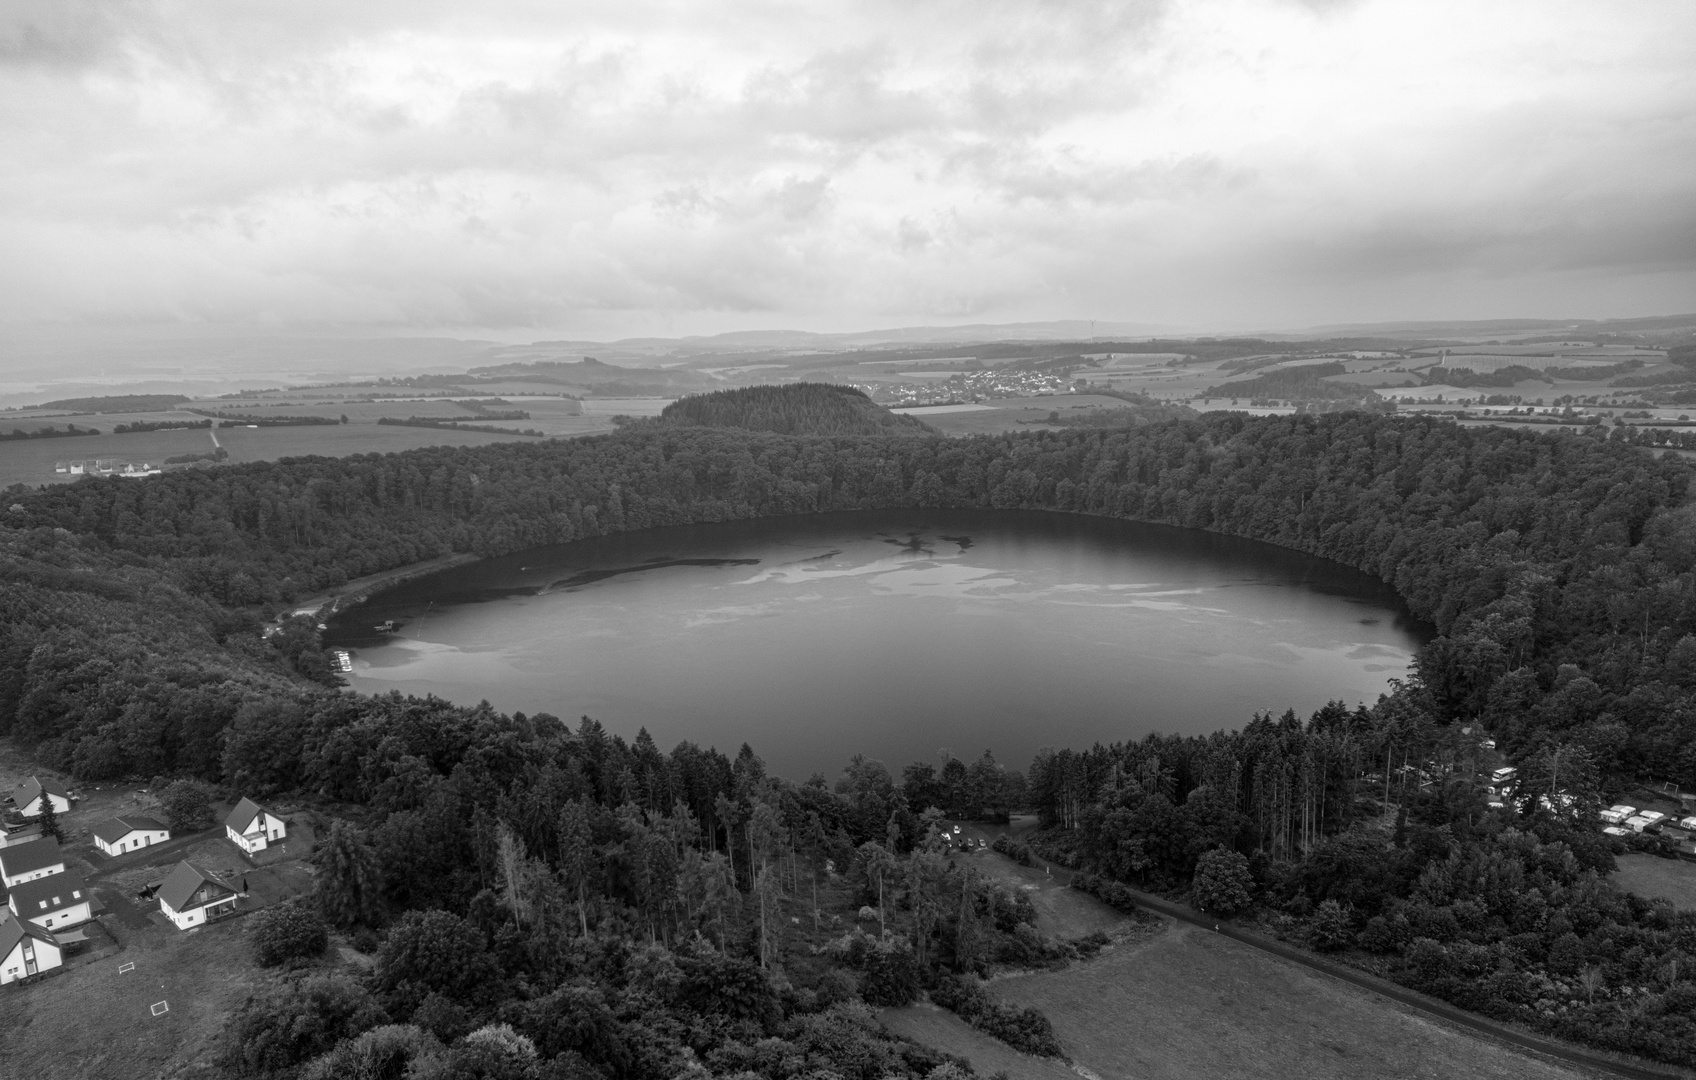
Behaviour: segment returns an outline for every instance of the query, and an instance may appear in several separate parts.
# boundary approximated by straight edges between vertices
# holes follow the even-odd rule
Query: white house
[[[25,818],[42,816],[43,810],[41,801],[44,796],[50,799],[55,813],[64,814],[71,810],[69,791],[51,779],[45,781],[32,775],[21,785],[15,800],[20,814]]]
[[[17,917],[48,930],[62,929],[88,921],[92,916],[91,897],[79,871],[71,870],[25,882],[11,889],[8,898],[8,906]]]
[[[226,828],[229,839],[251,855],[286,837],[286,825],[283,820],[244,796],[225,820]]]
[[[61,946],[51,933],[31,923],[13,917],[9,911],[0,908],[0,986],[62,966],[63,962]]]
[[[66,867],[58,840],[48,837],[33,842],[0,850],[0,881],[9,889],[28,881],[63,873]]]
[[[161,911],[180,929],[189,929],[233,912],[238,898],[236,889],[203,872],[185,860],[179,863],[158,890]]]
[[[40,824],[23,826],[10,830],[0,828],[0,850],[30,842],[40,839],[43,835]]]
[[[170,833],[166,826],[153,819],[142,816],[129,815],[117,817],[101,823],[91,830],[97,847],[108,855],[114,856],[170,840]]]

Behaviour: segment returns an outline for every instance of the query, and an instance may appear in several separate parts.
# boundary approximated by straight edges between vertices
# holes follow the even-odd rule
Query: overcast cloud
[[[1079,318],[1236,327],[1410,318],[1637,315],[1696,309],[1696,6],[1688,2],[1344,2],[1065,3],[490,2],[93,3],[11,0],[0,12],[0,320],[340,324],[444,332],[486,327],[595,335]]]

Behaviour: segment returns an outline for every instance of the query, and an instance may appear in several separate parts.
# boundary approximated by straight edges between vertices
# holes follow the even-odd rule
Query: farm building
[[[50,779],[44,781],[37,777],[31,776],[22,784],[16,797],[16,804],[21,815],[27,818],[40,816],[43,812],[41,801],[43,794],[50,799],[55,812],[61,814],[68,813],[72,807],[68,790]]]
[[[49,930],[60,929],[80,924],[92,918],[91,898],[80,873],[74,869],[25,882],[10,890],[8,905],[15,916]]]
[[[63,873],[67,867],[58,841],[49,837],[34,842],[0,850],[0,881],[9,889],[28,881]]]
[[[161,911],[180,929],[187,929],[209,922],[234,911],[239,894],[232,887],[200,870],[186,860],[179,863],[158,890]]]
[[[17,919],[4,909],[0,909],[0,986],[63,966],[62,949],[52,934],[34,924]]]
[[[116,817],[95,826],[92,830],[96,846],[105,853],[112,856],[170,840],[170,833],[166,826],[153,819],[143,816],[129,815]]]
[[[248,853],[252,854],[265,849],[272,843],[285,837],[286,825],[283,820],[244,796],[225,820],[226,830],[230,839]]]
[[[22,826],[11,830],[0,828],[0,850],[31,842],[39,839],[44,835],[41,826],[38,824]]]

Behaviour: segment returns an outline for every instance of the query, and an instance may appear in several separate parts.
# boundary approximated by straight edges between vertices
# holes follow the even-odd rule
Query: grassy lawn
[[[1166,922],[1153,932],[1137,933],[1129,920],[1087,896],[1054,884],[1041,869],[1022,868],[996,853],[969,857],[983,872],[1024,891],[1034,901],[1043,932],[1070,936],[1100,929],[1118,940],[1098,959],[1062,970],[1008,975],[993,981],[992,992],[1007,1004],[1037,1007],[1049,1017],[1081,1075],[1110,1080],[1140,1078],[1298,1077],[1307,1080],[1466,1076],[1506,1080],[1587,1075],[1450,1028],[1398,1005],[1206,931]],[[1012,1077],[1059,1077],[1072,1072],[1060,1064],[1029,1058],[976,1031],[943,1010],[922,1004],[883,1013],[886,1025],[898,1033],[970,1059],[983,1074],[1005,1069]]]
[[[1667,859],[1645,854],[1628,854],[1617,858],[1618,869],[1611,879],[1619,889],[1650,899],[1665,899],[1680,909],[1696,909],[1696,864],[1679,859]]]
[[[1378,1078],[1576,1078],[1586,1075],[1448,1028],[1382,1000],[1198,929],[1174,927],[1139,944],[1119,947],[1098,960],[1066,970],[1008,977],[993,983],[995,995],[1011,1005],[1039,1007],[1049,1017],[1078,1069],[1024,1055],[974,1030],[946,1011],[924,1004],[884,1012],[883,1020],[892,1031],[970,1059],[981,1074],[1005,1069],[1012,1077],[1094,1076],[1106,1080],[1159,1077],[1177,1080],[1228,1078],[1300,1078],[1304,1080],[1374,1080]]]
[[[139,935],[125,950],[26,987],[8,988],[0,999],[0,1075],[52,1080],[98,1077],[119,1080],[218,1074],[214,1070],[196,1068],[213,1055],[226,1015],[262,977],[249,960],[241,936],[243,919],[232,919],[189,933],[164,929]],[[170,1011],[153,1017],[150,1006],[166,1001]],[[134,962],[134,970],[119,975],[119,966]]]

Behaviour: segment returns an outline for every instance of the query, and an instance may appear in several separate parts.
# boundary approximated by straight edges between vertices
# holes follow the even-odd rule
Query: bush
[[[1048,1018],[1035,1008],[1018,1009],[995,1002],[973,977],[944,976],[930,995],[933,1002],[954,1012],[972,1026],[1023,1052],[1046,1057],[1066,1058]]]
[[[361,984],[345,975],[308,977],[298,982],[278,984],[248,997],[226,1020],[223,1031],[222,1063],[237,1077],[262,1077],[284,1072],[330,1049],[340,1040],[349,1038],[390,1020]]]
[[[1228,917],[1247,908],[1252,902],[1253,879],[1246,856],[1223,848],[1218,848],[1204,853],[1199,859],[1192,886],[1192,897],[1197,908],[1203,911]]]
[[[274,967],[293,959],[321,956],[328,946],[327,930],[319,915],[305,903],[296,898],[259,911],[248,917],[245,934],[256,963],[263,967]]]
[[[341,1080],[353,1077],[398,1077],[431,1073],[430,1065],[439,1066],[444,1057],[443,1047],[435,1037],[411,1025],[389,1025],[369,1031],[350,1041],[342,1042],[329,1053],[312,1061],[302,1073],[303,1080]]]
[[[178,779],[158,790],[159,803],[166,818],[166,824],[173,834],[198,831],[212,826],[215,820],[211,808],[211,792],[206,785],[191,779]]]
[[[1335,900],[1328,899],[1319,904],[1308,929],[1308,939],[1311,946],[1320,951],[1337,951],[1348,947],[1353,941],[1350,910]]]
[[[1002,834],[992,842],[991,849],[1012,859],[1021,865],[1028,866],[1035,865],[1029,846],[1024,843],[1014,840],[1006,834]]]

